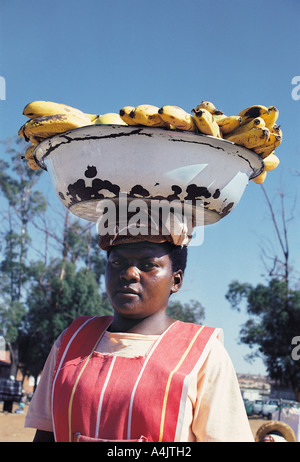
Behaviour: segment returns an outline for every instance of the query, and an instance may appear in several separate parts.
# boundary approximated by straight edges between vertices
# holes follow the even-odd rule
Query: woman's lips
[[[139,292],[137,290],[127,287],[124,287],[117,289],[117,294],[127,295],[131,296],[129,295],[139,295]]]

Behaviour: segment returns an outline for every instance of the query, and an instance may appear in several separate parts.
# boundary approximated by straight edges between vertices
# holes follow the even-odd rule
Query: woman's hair
[[[175,272],[181,269],[183,273],[184,273],[187,263],[187,247],[185,246],[178,246],[173,244],[167,243],[165,243],[161,245],[164,245],[168,250],[168,254],[171,260],[172,264],[172,271]]]

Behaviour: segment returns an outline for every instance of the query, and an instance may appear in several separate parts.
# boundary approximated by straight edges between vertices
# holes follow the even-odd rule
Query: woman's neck
[[[170,318],[163,312],[161,313],[157,313],[146,318],[139,319],[135,319],[125,318],[115,314],[112,322],[107,331],[114,332],[128,332],[149,335],[159,335],[163,333],[170,325],[174,323],[174,319]]]

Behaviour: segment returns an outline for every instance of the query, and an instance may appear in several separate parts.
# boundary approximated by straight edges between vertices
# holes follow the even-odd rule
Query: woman
[[[38,387],[27,414],[26,426],[38,428],[34,441],[254,441],[251,432],[233,366],[220,340],[221,330],[177,321],[168,317],[166,313],[169,297],[181,288],[186,261],[187,249],[167,242],[160,243],[147,241],[121,243],[115,238],[114,245],[109,249],[106,273],[106,290],[114,311],[113,317],[80,318],[74,321],[69,329],[58,339],[49,356]]]

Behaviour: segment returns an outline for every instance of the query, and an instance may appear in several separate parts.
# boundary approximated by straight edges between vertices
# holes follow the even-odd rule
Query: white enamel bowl
[[[115,125],[92,125],[69,131],[45,140],[38,145],[34,152],[34,156],[39,165],[49,172],[56,192],[62,203],[75,215],[86,220],[96,222],[98,218],[99,206],[106,199],[117,201],[120,196],[130,199],[140,198],[146,201],[163,200],[192,204],[192,208],[202,207],[205,224],[215,223],[233,210],[240,200],[250,179],[260,174],[264,167],[262,159],[252,151],[225,140],[195,133],[156,128]]]

